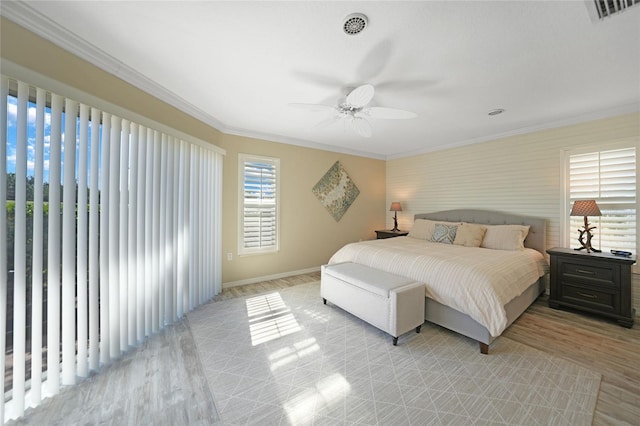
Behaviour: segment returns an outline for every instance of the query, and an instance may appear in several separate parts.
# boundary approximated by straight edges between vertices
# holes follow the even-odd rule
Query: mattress
[[[521,294],[547,272],[548,266],[542,254],[532,249],[509,251],[435,243],[409,237],[396,237],[348,244],[340,249],[331,257],[329,264],[344,262],[358,263],[425,283],[425,296],[468,315],[486,328],[494,338],[500,335],[508,325],[507,315],[504,307],[507,303]]]

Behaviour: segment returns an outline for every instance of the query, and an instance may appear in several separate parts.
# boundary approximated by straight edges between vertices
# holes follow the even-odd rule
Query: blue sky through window
[[[16,173],[17,119],[18,108],[16,96],[9,95],[7,101],[7,173]],[[27,176],[34,176],[35,172],[36,148],[36,103],[29,101],[27,107]],[[52,119],[50,107],[46,105],[44,120],[44,158],[43,181],[49,183],[49,169],[51,130],[51,119]],[[63,111],[61,119],[61,166],[64,165],[64,134],[66,114]],[[76,158],[79,158],[79,123],[76,119]],[[88,152],[88,162],[91,157],[91,144],[89,140]],[[79,161],[76,160],[76,166],[75,175],[78,176],[79,172]],[[91,134],[91,123],[89,123],[89,138]],[[101,131],[99,131],[99,145],[101,138]],[[100,157],[100,148],[98,145],[98,152]],[[62,182],[62,172],[61,174],[61,184]]]

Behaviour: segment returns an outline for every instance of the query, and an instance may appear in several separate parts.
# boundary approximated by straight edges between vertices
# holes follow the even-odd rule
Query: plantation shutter
[[[243,204],[241,210],[241,236],[240,253],[246,253],[270,251],[278,250],[278,160],[271,158],[261,158],[242,155],[240,160],[242,173],[241,199]]]
[[[636,179],[636,147],[620,149],[576,154],[569,156],[569,185],[570,189],[569,200],[570,204],[579,199],[595,199],[602,213],[602,217],[589,217],[589,223],[597,227],[592,242],[595,247],[607,251],[614,249],[636,252],[637,206]],[[583,217],[571,217],[569,230],[573,233],[583,224]]]

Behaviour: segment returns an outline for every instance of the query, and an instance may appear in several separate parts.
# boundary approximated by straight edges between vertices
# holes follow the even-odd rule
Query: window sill
[[[272,250],[257,251],[249,252],[240,252],[236,255],[239,257],[248,257],[260,255],[274,254],[279,252],[279,249],[274,249]]]

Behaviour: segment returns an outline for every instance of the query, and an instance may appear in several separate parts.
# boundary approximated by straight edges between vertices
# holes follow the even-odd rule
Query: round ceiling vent
[[[363,14],[358,13],[354,13],[347,16],[344,20],[343,25],[343,29],[346,34],[350,35],[354,35],[359,33],[363,31],[366,27],[368,23],[367,17]]]

